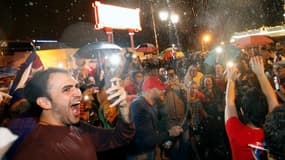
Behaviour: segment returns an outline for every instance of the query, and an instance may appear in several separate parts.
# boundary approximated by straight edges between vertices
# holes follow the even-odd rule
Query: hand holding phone
[[[113,107],[117,105],[120,105],[126,102],[127,96],[127,95],[124,89],[121,85],[120,82],[121,84],[121,79],[116,77],[110,80],[111,84],[111,86],[107,89],[108,99],[110,102],[110,106]]]

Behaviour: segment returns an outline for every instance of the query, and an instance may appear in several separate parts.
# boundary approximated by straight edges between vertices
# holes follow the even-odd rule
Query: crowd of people
[[[221,159],[246,160],[257,159],[285,159],[285,108],[282,104],[285,99],[285,68],[275,59],[281,59],[282,53],[275,54],[272,50],[250,50],[243,52],[235,58],[234,65],[230,65],[217,63],[210,67],[203,62],[203,58],[191,55],[178,59],[174,57],[167,59],[147,59],[143,61],[138,58],[122,57],[120,65],[114,65],[106,60],[103,64],[97,62],[101,59],[77,60],[78,68],[74,70],[67,70],[51,68],[36,72],[25,84],[22,88],[18,88],[11,96],[0,91],[1,108],[5,108],[1,116],[1,125],[8,128],[15,134],[19,136],[4,156],[4,159],[100,159],[154,160],[163,159],[167,160],[186,159],[200,160]]]

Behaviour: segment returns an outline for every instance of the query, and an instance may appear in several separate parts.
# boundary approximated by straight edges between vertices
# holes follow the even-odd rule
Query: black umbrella
[[[97,72],[96,70],[94,77],[96,81],[99,88],[101,88],[104,86],[106,77],[105,76],[103,80],[100,79],[100,76],[101,70],[104,70],[103,64],[105,55],[108,55],[116,53],[120,53],[122,50],[122,48],[115,44],[107,42],[96,42],[98,43],[92,42],[94,43],[89,43],[86,45],[80,48],[74,55],[75,58],[81,58],[94,59],[98,59],[97,61],[97,65],[100,67],[96,67]]]
[[[98,58],[100,59],[104,54],[107,54],[118,53],[122,51],[122,48],[119,46],[115,44],[107,42],[92,42],[94,43],[89,43],[86,45],[80,48],[74,55],[76,58],[85,58],[89,59]]]

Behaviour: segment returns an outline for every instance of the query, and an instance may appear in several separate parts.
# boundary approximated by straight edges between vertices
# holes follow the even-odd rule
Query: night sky
[[[154,43],[154,39],[150,11],[150,3],[153,3],[157,25],[158,37],[160,46],[166,48],[172,42],[180,41],[182,49],[194,49],[199,48],[201,36],[203,33],[207,32],[213,35],[213,40],[212,44],[222,41],[228,41],[231,34],[237,31],[243,31],[247,29],[251,29],[258,28],[262,26],[271,26],[283,24],[283,0],[182,0],[154,0],[150,1],[144,0],[103,0],[102,3],[117,5],[133,8],[141,8],[141,22],[143,30],[135,34],[135,45],[145,42]],[[96,31],[93,29],[94,21],[94,12],[91,4],[95,1],[89,0],[0,0],[0,39],[11,40],[53,39],[55,39],[67,44],[72,47],[79,47],[91,41],[100,40],[107,40],[103,31]],[[165,22],[161,22],[157,17],[158,13],[162,8],[166,8],[179,14],[180,20],[176,27],[168,27]],[[127,31],[122,31],[114,30],[114,42],[124,47],[129,46],[129,37]]]

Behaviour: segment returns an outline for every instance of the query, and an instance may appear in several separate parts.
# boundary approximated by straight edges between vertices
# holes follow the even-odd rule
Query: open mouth
[[[75,103],[71,105],[71,109],[74,116],[79,116],[80,114],[80,102],[76,103]]]

